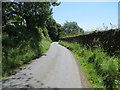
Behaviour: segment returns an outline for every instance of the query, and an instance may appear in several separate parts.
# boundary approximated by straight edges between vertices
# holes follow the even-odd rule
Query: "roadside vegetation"
[[[113,29],[109,30],[101,30],[103,31],[96,30],[91,33],[78,35],[72,35],[68,37],[64,37],[60,39],[59,43],[64,46],[71,50],[74,54],[82,67],[88,79],[91,88],[120,88],[120,52],[120,29]]]
[[[88,47],[88,48],[90,47],[94,48],[95,47],[100,47],[104,49],[107,53],[108,54],[111,56],[115,56],[120,55],[120,29],[110,29],[112,30],[100,31],[95,31],[92,33],[87,34],[83,35],[71,36],[72,37],[61,38],[61,40],[71,42],[77,42]]]
[[[32,60],[39,57],[44,53],[45,53],[48,48],[49,48],[51,41],[49,37],[48,38],[48,33],[46,37],[45,36],[41,31],[45,29],[35,29],[34,32],[32,31],[27,30],[25,27],[19,27],[21,26],[16,27],[9,25],[8,25],[2,30],[4,31],[2,41],[3,46],[2,49],[3,47],[2,60],[2,70],[3,76],[5,76],[9,75],[13,73],[15,69],[24,64],[26,64],[30,62]]]
[[[11,2],[3,2],[2,5],[2,21],[3,19],[2,26],[2,76],[3,78],[13,73],[21,66],[25,64],[27,64],[31,61],[37,58],[38,58],[47,51],[52,41],[57,41],[59,37],[58,32],[61,26],[53,19],[52,14],[53,13],[52,10],[51,6],[57,6],[61,3],[53,2]]]
[[[86,77],[87,75],[88,80],[90,83],[90,87],[93,88],[120,88],[120,82],[119,77],[120,79],[120,74],[119,69],[120,71],[119,63],[120,65],[120,57],[109,56],[104,50],[99,47],[92,49],[94,48],[89,48],[80,44],[76,42],[72,43],[74,42],[69,43],[71,42],[59,41],[60,44],[66,47],[73,52],[75,56],[79,62],[79,63],[83,69],[85,73]]]

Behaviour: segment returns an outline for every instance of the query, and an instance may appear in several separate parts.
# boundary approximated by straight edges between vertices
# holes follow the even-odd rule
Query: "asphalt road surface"
[[[89,87],[86,85],[87,86],[83,85],[87,83],[83,82],[86,80],[82,78],[84,77],[83,75],[81,76],[82,71],[79,70],[81,70],[77,62],[77,61],[73,55],[69,50],[64,47],[60,45],[56,42],[53,42],[50,47],[50,48],[44,55],[37,59],[32,61],[31,64],[25,66],[21,68],[21,70],[2,81],[2,88],[78,88]]]

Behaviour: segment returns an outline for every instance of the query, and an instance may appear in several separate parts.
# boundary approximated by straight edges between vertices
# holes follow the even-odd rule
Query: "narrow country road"
[[[80,74],[81,72],[79,68],[79,66],[76,60],[73,55],[69,50],[64,47],[60,45],[56,42],[53,42],[50,47],[50,48],[46,54],[45,54],[41,57],[37,59],[32,61],[32,63],[24,67],[19,71],[16,74],[12,75],[4,80],[2,82],[2,88],[83,88],[82,84],[82,80],[83,80]]]

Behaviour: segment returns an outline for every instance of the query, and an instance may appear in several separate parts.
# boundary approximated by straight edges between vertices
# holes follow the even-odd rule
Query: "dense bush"
[[[101,48],[93,48],[95,49],[89,48],[89,49],[85,46],[83,46],[77,43],[72,43],[64,42],[60,41],[60,45],[61,44],[69,49],[73,52],[80,63],[80,64],[84,70],[88,78],[92,88],[120,88],[120,70],[119,72],[120,68],[119,66],[120,58],[118,57],[111,57],[106,54]]]
[[[10,74],[17,68],[23,64],[26,64],[31,61],[31,60],[41,56],[42,54],[43,53],[48,49],[51,41],[48,35],[48,33],[46,29],[45,28],[41,29],[42,28],[37,28],[31,31],[29,30],[27,30],[27,28],[23,26],[17,26],[17,27],[10,25],[6,25],[8,26],[3,27],[2,44],[3,47],[2,48],[3,53],[2,54],[2,72],[3,76],[9,75]],[[43,33],[44,30],[44,35]]]

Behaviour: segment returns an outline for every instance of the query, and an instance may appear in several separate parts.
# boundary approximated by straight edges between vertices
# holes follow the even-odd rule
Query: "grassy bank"
[[[86,47],[74,42],[75,43],[71,43],[60,41],[59,42],[60,44],[66,47],[72,51],[76,57],[83,69],[89,82],[90,82],[90,87],[93,88],[120,88],[120,82],[119,77],[120,79],[120,74],[119,70],[120,68],[119,66],[120,62],[120,58],[116,57],[111,57],[106,54],[101,48],[93,48],[95,49],[89,48],[90,49],[86,48]]]
[[[32,31],[28,30],[27,29],[26,27],[22,26],[15,26],[17,27],[10,25],[8,25],[4,27],[3,26],[2,43],[2,76],[5,77],[13,73],[16,69],[22,65],[29,63],[30,61],[39,57],[45,52],[46,52],[50,45],[51,41],[50,39],[46,28],[37,28]]]

